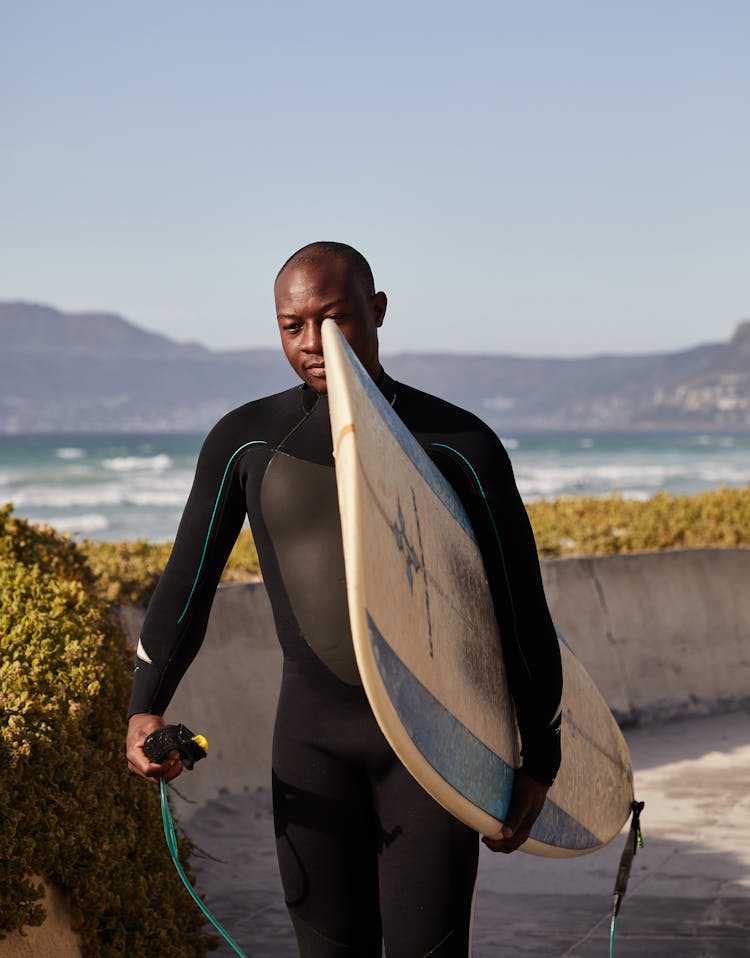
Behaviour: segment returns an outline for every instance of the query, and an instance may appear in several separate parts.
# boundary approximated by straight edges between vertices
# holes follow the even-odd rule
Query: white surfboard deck
[[[388,741],[407,769],[434,798],[459,819],[486,836],[497,837],[508,808],[515,769],[520,766],[519,739],[501,651],[500,637],[480,552],[460,501],[364,370],[333,321],[326,320],[322,332],[341,519],[351,628],[359,671],[370,705]],[[634,793],[629,749],[610,711],[583,667],[563,642],[562,766],[523,850],[558,858],[592,852],[616,837],[629,815]]]

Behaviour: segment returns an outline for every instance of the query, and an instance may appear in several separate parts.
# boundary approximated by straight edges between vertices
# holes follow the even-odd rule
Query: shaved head
[[[316,267],[327,261],[336,260],[346,263],[350,274],[354,279],[362,284],[363,290],[366,294],[371,295],[375,292],[374,281],[371,267],[362,254],[352,247],[346,244],[332,241],[317,241],[303,247],[291,255],[281,268],[277,276],[277,280],[288,268],[309,267]]]
[[[382,372],[378,356],[378,331],[383,322],[387,306],[386,293],[375,291],[371,267],[359,252],[347,244],[332,242],[314,242],[295,252],[286,262],[277,275],[274,290],[277,317],[283,350],[293,369],[307,385],[319,392],[327,392],[327,380],[322,345],[322,326],[325,320],[333,320],[371,378],[377,382]]]

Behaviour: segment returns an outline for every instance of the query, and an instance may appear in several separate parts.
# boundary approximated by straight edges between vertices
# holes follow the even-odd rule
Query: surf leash
[[[163,727],[151,733],[145,740],[143,746],[146,756],[154,763],[161,764],[169,752],[175,750],[179,751],[184,768],[189,771],[193,769],[194,763],[207,756],[208,744],[204,736],[194,735],[183,724]],[[166,782],[163,776],[160,780],[160,797],[162,821],[167,844],[173,864],[184,886],[205,917],[223,939],[240,958],[248,958],[206,907],[195,891],[187,877],[179,861],[177,836],[169,807]]]
[[[626,891],[634,857],[638,849],[643,847],[643,842],[640,824],[640,816],[645,803],[633,801],[631,806],[632,814],[631,824],[624,849],[621,856],[613,893],[613,907],[610,930],[610,943],[609,958],[614,958],[615,954],[614,946],[616,922],[620,907]]]

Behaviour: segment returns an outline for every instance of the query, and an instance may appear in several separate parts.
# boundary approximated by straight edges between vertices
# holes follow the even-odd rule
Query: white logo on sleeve
[[[144,647],[140,638],[139,639],[136,654],[138,658],[145,662],[149,664],[153,664],[152,661],[146,652]]]

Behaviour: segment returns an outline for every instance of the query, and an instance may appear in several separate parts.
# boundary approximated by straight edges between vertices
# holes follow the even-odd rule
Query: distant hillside
[[[507,357],[400,356],[388,358],[389,373],[424,389],[440,384],[440,391],[457,403],[477,412],[500,432],[510,430],[597,430],[750,429],[750,322],[740,323],[730,343],[705,345],[675,353],[632,356],[605,355],[570,359],[542,359]]]
[[[49,307],[22,303],[0,303],[0,432],[100,431],[204,431],[225,411],[248,400],[292,385],[294,377],[280,351],[258,350],[228,353],[212,351],[196,344],[183,344],[144,330],[111,314],[64,314]]]
[[[288,387],[296,381],[280,350],[213,351],[194,343],[180,343],[144,330],[114,314],[65,314],[44,305],[0,302],[0,433],[75,431],[205,431],[224,412],[244,402]],[[516,430],[750,429],[750,322],[741,322],[730,342],[705,345],[677,353],[635,356],[600,356],[566,359],[420,354],[385,355],[382,362],[392,376],[475,411],[501,433]]]

